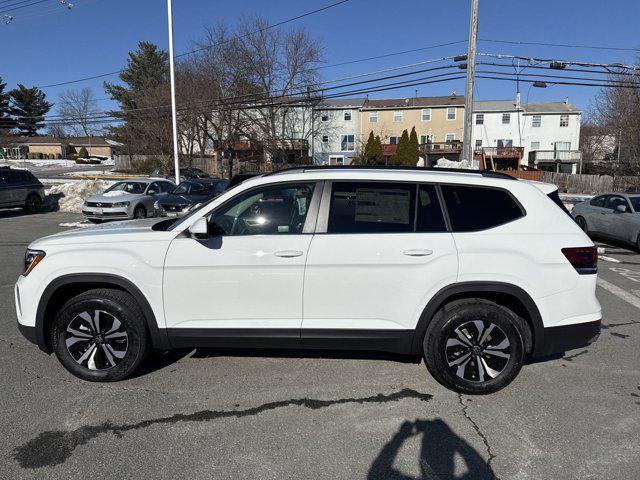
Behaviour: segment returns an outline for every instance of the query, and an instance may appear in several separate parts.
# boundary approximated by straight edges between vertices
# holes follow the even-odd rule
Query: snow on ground
[[[449,160],[443,157],[437,160],[436,167],[445,168],[470,169],[470,165],[468,161],[464,160],[459,161]]]
[[[65,212],[77,213],[81,213],[84,201],[89,197],[101,193],[113,183],[101,180],[81,180],[83,181],[72,182],[55,185],[45,190],[45,196],[44,207]]]
[[[94,225],[88,222],[64,222],[59,224],[59,226],[63,227],[74,228],[86,228],[91,227]]]

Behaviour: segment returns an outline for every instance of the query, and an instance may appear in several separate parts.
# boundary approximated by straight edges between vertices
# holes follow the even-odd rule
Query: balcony
[[[462,141],[451,141],[449,142],[431,142],[422,144],[419,146],[421,154],[444,154],[449,153],[454,154],[458,154],[462,152]]]
[[[552,162],[554,163],[558,162],[563,163],[579,163],[582,159],[582,152],[575,150],[537,150],[529,152],[529,162],[537,163],[541,162],[546,163]]]
[[[477,148],[474,152],[474,156],[478,159],[482,159],[483,152],[486,157],[492,157],[496,159],[505,158],[512,159],[516,159],[520,160],[524,155],[524,147],[489,147],[485,148]]]

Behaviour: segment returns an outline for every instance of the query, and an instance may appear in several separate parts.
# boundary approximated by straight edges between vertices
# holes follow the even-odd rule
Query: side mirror
[[[625,213],[627,210],[627,206],[625,205],[618,205],[615,210],[616,210],[617,213]]]
[[[147,195],[155,195],[157,193],[156,190],[148,190],[147,193]]]
[[[188,230],[191,237],[200,240],[205,240],[209,238],[208,225],[207,219],[204,217],[200,217],[190,226]]]

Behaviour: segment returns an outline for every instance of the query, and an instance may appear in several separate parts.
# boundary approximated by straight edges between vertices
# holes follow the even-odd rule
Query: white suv
[[[249,179],[182,219],[131,221],[57,234],[32,242],[26,254],[25,271],[14,288],[20,331],[45,352],[55,352],[61,363],[75,376],[92,381],[115,381],[131,375],[149,350],[188,347],[257,347],[385,351],[424,357],[428,370],[441,384],[462,393],[490,393],[509,384],[527,360],[591,344],[600,332],[601,308],[595,296],[597,251],[591,241],[562,208],[554,185],[521,181],[493,172],[339,167],[293,169]]]

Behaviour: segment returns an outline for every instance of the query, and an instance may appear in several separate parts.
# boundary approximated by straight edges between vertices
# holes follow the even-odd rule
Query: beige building
[[[405,129],[409,132],[415,127],[419,142],[423,144],[462,141],[463,133],[464,107],[464,96],[454,95],[449,96],[431,97],[417,97],[375,100],[368,100],[361,110],[361,138],[365,142],[371,132],[380,137],[383,144],[396,144]]]
[[[83,146],[86,149],[89,156],[112,158],[123,145],[119,143],[100,136],[59,138],[50,136],[35,136],[33,137],[26,137],[6,138],[4,144],[0,146],[0,158],[19,159],[25,159],[32,155],[42,155],[43,158],[50,159],[65,159],[72,155],[77,155]]]

